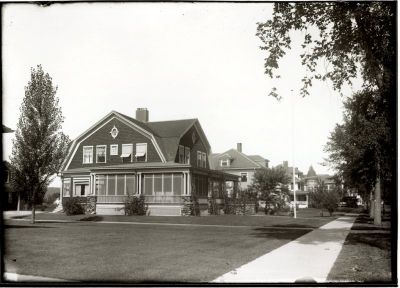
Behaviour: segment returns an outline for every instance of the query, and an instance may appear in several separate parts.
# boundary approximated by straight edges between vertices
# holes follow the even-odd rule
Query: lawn
[[[108,224],[94,221],[76,221],[68,223],[39,223],[32,225],[27,221],[7,220],[5,230],[5,268],[7,272],[80,281],[123,282],[207,282],[287,243],[332,220],[330,217],[310,219],[293,219],[289,217],[254,216],[226,216],[213,217],[143,217],[105,216],[100,220],[125,219],[130,221],[150,223],[145,225],[133,224]],[[186,224],[194,223],[202,225],[167,225],[152,223],[151,221]],[[79,218],[74,216],[78,220],[84,217]]]
[[[319,210],[310,208],[311,209],[302,209],[298,211],[297,219],[287,216],[275,216],[259,214],[255,216],[224,215],[197,217],[157,216],[129,216],[117,215],[113,216],[109,215],[81,215],[67,216],[63,213],[42,213],[36,215],[36,219],[40,221],[44,221],[48,220],[52,221],[56,220],[65,221],[92,221],[97,222],[101,221],[124,222],[153,223],[189,224],[206,225],[218,225],[241,226],[255,226],[294,227],[317,228],[337,218],[337,216],[330,217],[326,215],[323,217],[319,217]],[[29,220],[31,216],[27,215],[28,216],[20,216],[16,218]]]
[[[385,217],[382,226],[377,226],[373,225],[373,220],[368,217],[368,215],[362,214],[357,219],[351,230],[333,267],[328,276],[329,281],[345,281],[369,283],[385,283],[392,281],[391,264],[391,247],[390,218]]]

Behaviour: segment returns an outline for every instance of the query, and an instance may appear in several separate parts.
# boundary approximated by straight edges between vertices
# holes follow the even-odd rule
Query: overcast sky
[[[54,4],[47,8],[28,4],[9,4],[4,7],[2,16],[3,98],[3,124],[15,130],[24,91],[30,77],[30,68],[42,63],[44,71],[49,73],[58,89],[57,93],[65,120],[62,130],[73,139],[112,110],[133,116],[137,107],[147,107],[150,112],[150,121],[157,121],[190,118],[198,118],[212,147],[212,152],[222,152],[235,147],[237,142],[243,143],[243,152],[247,154],[258,154],[270,160],[272,167],[287,159],[292,166],[292,139],[295,139],[295,164],[306,174],[311,164],[318,173],[333,173],[320,164],[325,156],[323,149],[330,132],[342,118],[342,97],[326,82],[315,82],[308,98],[301,98],[298,93],[305,73],[298,56],[300,51],[297,47],[301,34],[293,34],[295,46],[280,63],[280,80],[275,83],[264,74],[264,60],[267,55],[258,47],[263,44],[256,35],[257,23],[265,21],[271,17],[273,3],[234,4],[230,3],[80,3],[76,4]],[[7,160],[11,152],[12,133],[3,136],[4,142],[3,158]],[[268,95],[272,86],[277,87],[283,99],[279,102]],[[292,115],[294,119],[294,133],[292,133]],[[353,90],[349,88],[344,92],[348,94]],[[295,107],[293,115],[291,108],[293,102]]]

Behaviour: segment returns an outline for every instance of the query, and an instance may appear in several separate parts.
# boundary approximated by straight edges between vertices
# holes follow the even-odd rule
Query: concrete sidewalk
[[[233,283],[244,282],[267,283],[286,282],[290,283],[297,282],[326,282],[329,273],[355,220],[355,217],[345,216],[331,222],[305,235],[242,266],[219,277],[211,282],[224,282]]]

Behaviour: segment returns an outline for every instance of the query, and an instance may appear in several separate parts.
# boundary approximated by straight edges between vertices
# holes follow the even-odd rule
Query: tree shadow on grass
[[[33,217],[30,215],[17,215],[19,216],[13,216],[9,218],[11,219],[23,219]]]
[[[12,225],[5,225],[4,228],[7,229],[13,229],[18,228],[16,229],[23,228],[55,228],[57,227],[45,226],[41,226],[33,224],[31,225],[14,225],[10,224]]]
[[[316,227],[314,226],[302,224],[274,224],[276,225],[272,225],[272,227],[276,227],[289,228],[304,228],[315,229]]]
[[[388,231],[392,230],[388,227],[372,226],[360,226],[356,225],[352,227],[351,230],[360,231],[364,231],[362,230],[369,231]]]
[[[259,227],[261,228],[255,228],[251,230],[255,231],[249,235],[258,238],[274,239],[283,240],[293,240],[300,237],[309,232],[313,230],[311,229],[286,229],[282,228],[282,229],[263,227]]]
[[[362,244],[378,248],[382,250],[390,250],[391,235],[389,234],[377,233],[372,233],[369,232],[365,233],[350,233],[347,238],[346,241],[346,245],[357,245]]]
[[[92,222],[102,221],[104,218],[101,216],[95,215],[97,216],[93,216],[85,217],[78,220],[80,221],[94,221]]]

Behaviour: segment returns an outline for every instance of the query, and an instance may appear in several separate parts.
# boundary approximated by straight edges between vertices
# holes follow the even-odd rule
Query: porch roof
[[[80,173],[85,172],[89,172],[103,170],[114,170],[133,169],[135,170],[140,169],[163,168],[188,168],[192,167],[188,164],[184,164],[172,162],[168,162],[164,163],[160,162],[155,162],[149,163],[145,162],[143,163],[128,163],[115,165],[103,166],[92,167],[82,168],[78,168],[66,170],[61,173],[66,174],[68,174],[80,172]]]

